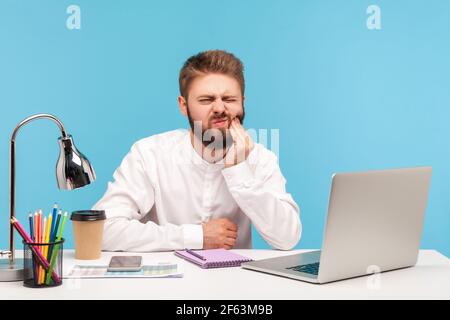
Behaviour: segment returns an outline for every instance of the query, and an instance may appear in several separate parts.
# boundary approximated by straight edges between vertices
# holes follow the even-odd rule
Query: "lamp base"
[[[0,259],[0,282],[21,281],[23,281],[24,277],[24,271],[23,269],[24,263],[23,259],[19,258],[20,259],[15,259],[13,263],[11,263],[9,258],[5,258],[7,259]]]

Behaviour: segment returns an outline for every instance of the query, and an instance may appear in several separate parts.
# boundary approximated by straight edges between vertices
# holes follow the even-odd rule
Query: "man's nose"
[[[213,112],[217,113],[221,113],[225,111],[226,107],[225,108],[225,104],[221,99],[217,99],[213,104]]]

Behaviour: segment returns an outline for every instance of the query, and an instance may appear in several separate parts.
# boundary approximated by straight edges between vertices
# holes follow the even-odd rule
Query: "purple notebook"
[[[212,268],[231,267],[240,266],[242,262],[252,261],[252,259],[232,252],[228,250],[222,249],[210,249],[206,250],[188,250],[175,251],[174,254],[198,265],[202,268]]]

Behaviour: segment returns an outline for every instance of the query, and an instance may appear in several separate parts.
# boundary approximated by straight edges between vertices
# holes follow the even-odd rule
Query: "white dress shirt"
[[[297,205],[285,188],[285,180],[279,168],[275,154],[256,142],[246,161],[225,169],[222,161],[211,163],[205,161],[193,148],[188,130],[174,130],[143,139],[135,143],[113,175],[114,181],[109,183],[106,193],[95,205],[94,209],[105,210],[107,218],[105,224],[102,249],[112,251],[135,251],[139,252],[173,250],[186,248],[199,249],[203,248],[203,233],[202,224],[212,219],[227,218],[238,225],[238,233],[235,248],[252,248],[251,224],[272,247],[285,250],[293,248],[299,241],[302,229]]]

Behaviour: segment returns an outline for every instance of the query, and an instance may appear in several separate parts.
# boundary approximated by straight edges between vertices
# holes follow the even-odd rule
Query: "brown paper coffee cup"
[[[101,248],[102,244],[104,223],[106,218],[104,211],[90,210],[86,210],[82,211],[76,211],[72,213],[71,218],[73,226],[73,232],[75,248],[75,258],[82,260],[92,260],[99,259],[101,255]]]

